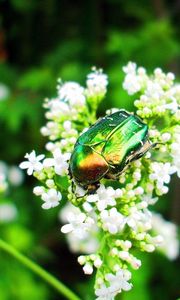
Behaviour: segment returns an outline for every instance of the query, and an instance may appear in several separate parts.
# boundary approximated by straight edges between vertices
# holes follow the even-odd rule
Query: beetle
[[[138,116],[121,109],[121,110],[106,116],[100,119],[78,138],[71,156],[69,164],[69,171],[70,175],[78,185],[85,189],[90,193],[92,193],[98,188],[100,179],[104,177],[115,180],[125,169],[131,162],[143,156],[149,149],[155,145],[148,138],[148,127]]]

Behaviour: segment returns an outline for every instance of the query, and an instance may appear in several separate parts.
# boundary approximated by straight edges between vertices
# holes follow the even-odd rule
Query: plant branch
[[[55,289],[62,295],[64,295],[67,299],[72,300],[80,300],[80,298],[75,294],[67,287],[52,275],[45,270],[34,262],[22,254],[12,246],[10,245],[6,242],[1,239],[0,240],[0,249],[4,250],[6,252],[11,255],[36,274],[38,275],[45,281]]]

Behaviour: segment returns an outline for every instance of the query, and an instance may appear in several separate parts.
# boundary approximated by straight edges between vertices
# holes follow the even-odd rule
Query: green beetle
[[[139,158],[151,148],[154,144],[151,143],[148,138],[148,126],[144,123],[136,116],[124,110],[120,110],[116,112],[106,116],[100,119],[78,138],[71,156],[69,167],[70,174],[77,184],[91,192],[97,189],[100,179],[104,177],[111,179],[116,179],[130,162]]]

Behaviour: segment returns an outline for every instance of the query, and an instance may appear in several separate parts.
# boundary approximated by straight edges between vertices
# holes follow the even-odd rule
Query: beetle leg
[[[74,182],[72,180],[72,191],[73,193],[76,197],[76,199],[80,199],[90,194],[94,194],[99,187],[100,186],[100,182],[95,182],[97,183],[86,185],[88,186],[85,186],[81,187],[87,191],[82,195],[79,195],[75,192],[77,192],[76,190],[76,186]]]
[[[100,186],[100,182],[97,182],[93,184],[89,184],[87,187],[87,191],[88,189],[87,194],[94,194],[99,187]]]
[[[131,154],[126,163],[127,164],[142,157],[148,150],[156,146],[158,144],[156,143],[151,143],[151,141],[150,140],[146,140],[146,141],[143,145],[139,150],[137,150]]]
[[[108,173],[104,176],[106,179],[110,179],[115,180],[117,179],[117,174]]]

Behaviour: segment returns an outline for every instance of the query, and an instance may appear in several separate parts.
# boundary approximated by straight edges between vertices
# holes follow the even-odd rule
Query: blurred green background
[[[103,114],[106,109],[112,107],[122,107],[129,110],[133,110],[133,97],[129,98],[122,88],[123,73],[122,68],[129,60],[134,61],[143,66],[150,72],[156,67],[160,67],[167,71],[175,72],[178,80],[180,76],[180,1],[148,0],[88,0],[84,1],[50,0],[0,0],[0,90],[5,87],[6,92],[0,100],[0,136],[1,146],[0,159],[10,166],[19,164],[23,159],[25,153],[34,149],[39,153],[43,152],[43,148],[46,141],[41,135],[39,129],[45,123],[44,112],[42,105],[45,97],[52,97],[56,95],[57,77],[65,80],[74,80],[84,84],[86,76],[92,66],[102,67],[109,76],[109,87],[107,95],[99,110],[99,114]],[[59,207],[48,211],[41,210],[41,201],[32,194],[32,189],[36,182],[26,176],[22,185],[18,186],[11,185],[5,195],[0,199],[0,203],[14,203],[17,210],[17,217],[8,222],[0,221],[0,234],[2,238],[36,261],[71,287],[85,300],[93,300],[93,280],[89,280],[85,277],[76,261],[77,257],[69,252],[65,239],[60,233],[60,226],[58,218]],[[134,288],[129,292],[117,299],[130,300],[176,300],[180,294],[180,282],[179,261],[171,261],[159,254],[142,255],[143,267],[133,275]],[[63,299],[42,281],[8,255],[0,252],[0,300],[50,300]],[[167,220],[180,224],[180,203],[177,191],[177,179],[173,178],[170,193],[157,203],[157,211],[161,212]]]

